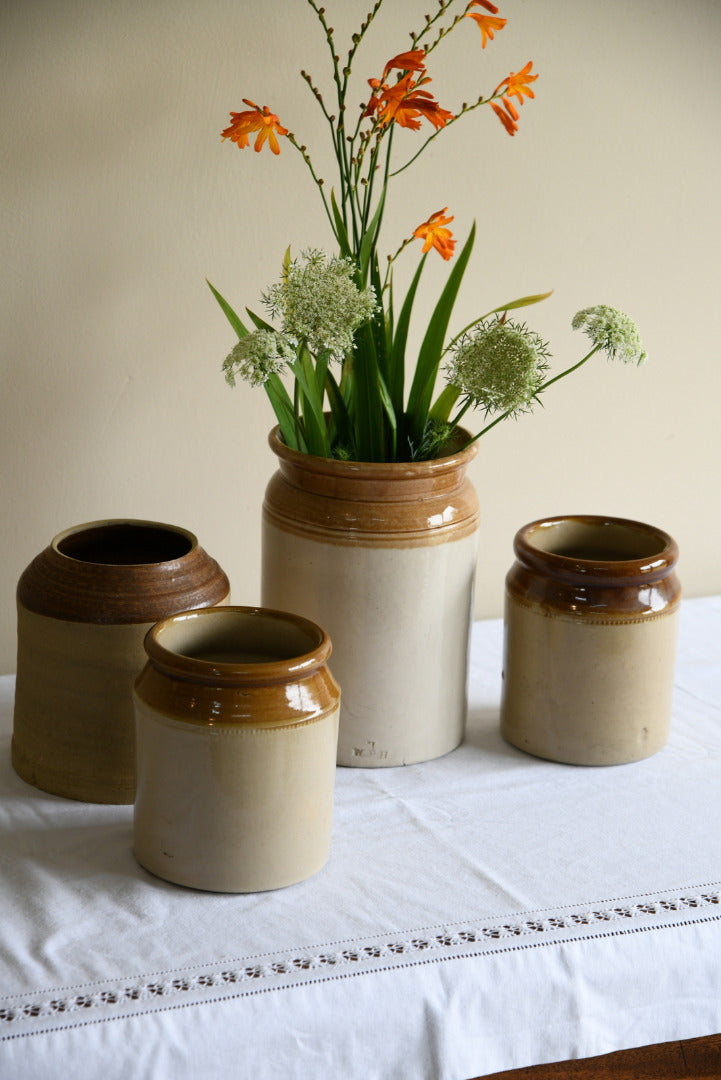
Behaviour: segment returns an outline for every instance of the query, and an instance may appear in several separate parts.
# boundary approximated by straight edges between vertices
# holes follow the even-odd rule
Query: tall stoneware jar
[[[28,566],[19,580],[17,591],[18,648],[12,759],[15,770],[27,782],[49,793],[97,803],[132,803],[135,791],[133,683],[145,663],[144,636],[155,621],[180,610],[227,602],[230,583],[221,568],[200,546],[195,536],[183,528],[149,521],[118,519],[81,524],[59,534]]]
[[[580,765],[622,764],[648,757],[665,746],[669,731],[680,596],[680,586],[674,570],[678,556],[677,543],[663,530],[637,521],[599,516],[567,516],[536,521],[519,530],[514,541],[516,561],[506,578],[504,669],[501,715],[501,732],[510,743],[538,757]]]
[[[252,892],[288,886],[317,872],[327,861],[330,846],[338,723],[339,690],[326,664],[332,648],[327,633],[309,621],[286,613],[228,606],[176,615],[156,625],[145,638],[148,661],[136,684],[138,784],[134,816],[135,854],[142,865],[156,875],[182,885],[214,891]]]
[[[435,460],[412,463],[365,463],[318,458],[290,450],[273,430],[269,442],[280,466],[267,487],[263,509],[262,604],[300,613],[325,627],[334,643],[333,671],[343,690],[337,762],[346,766],[396,766],[432,759],[453,750],[464,737],[467,702],[467,663],[477,549],[478,500],[465,471],[477,448],[460,432],[456,449]]]

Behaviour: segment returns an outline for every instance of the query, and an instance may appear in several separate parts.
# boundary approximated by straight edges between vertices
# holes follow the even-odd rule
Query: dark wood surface
[[[599,1057],[536,1066],[498,1073],[483,1078],[483,1080],[721,1080],[721,1034],[704,1038],[672,1042],[622,1051]]]

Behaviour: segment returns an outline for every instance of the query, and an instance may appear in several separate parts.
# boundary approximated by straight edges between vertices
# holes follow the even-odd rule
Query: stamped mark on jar
[[[353,756],[363,758],[376,758],[380,760],[388,758],[388,751],[378,749],[375,741],[369,740],[365,747],[353,747]]]

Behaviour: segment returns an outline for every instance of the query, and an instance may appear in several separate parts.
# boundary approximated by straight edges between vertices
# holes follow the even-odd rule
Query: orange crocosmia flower
[[[223,140],[227,138],[236,143],[241,150],[249,145],[249,134],[257,132],[254,147],[256,153],[260,151],[266,140],[272,152],[277,155],[280,151],[277,135],[284,136],[288,134],[288,130],[280,124],[278,117],[270,111],[266,105],[261,108],[248,99],[243,99],[244,103],[250,106],[249,110],[238,113],[230,112],[231,124],[221,133]]]
[[[530,74],[533,61],[529,61],[519,73],[511,72],[508,77],[501,82],[495,92],[498,93],[498,91],[505,87],[504,97],[509,96],[515,96],[518,100],[519,104],[523,104],[524,97],[534,98],[535,94],[528,84],[538,78],[537,74]]]
[[[422,252],[427,253],[432,246],[438,251],[444,260],[448,260],[453,256],[456,241],[453,239],[451,231],[446,227],[455,217],[445,217],[448,208],[446,207],[430,216],[428,220],[414,230],[414,237],[424,240]]]
[[[385,66],[383,74],[384,80],[391,70],[400,70],[405,72],[412,71],[422,72],[425,71],[425,52],[422,48],[401,53],[389,60]]]
[[[372,89],[373,93],[363,113],[363,117],[371,116],[378,112],[382,102],[380,96],[381,92],[388,90],[388,86],[378,79],[369,79],[368,82]]]
[[[507,19],[496,17],[498,9],[495,5],[485,0],[472,0],[471,7],[474,4],[480,5],[493,14],[487,15],[467,11],[464,16],[475,20],[482,34],[482,48],[485,48],[488,40],[494,40],[494,33],[501,30],[506,25]]]
[[[452,113],[440,107],[429,92],[418,88],[431,80],[427,78],[413,82],[412,73],[408,72],[392,88],[384,84],[373,86],[378,80],[370,80],[371,86],[378,91],[378,98],[370,102],[365,114],[377,111],[381,123],[386,126],[393,122],[416,131],[420,128],[420,116],[425,117],[438,130],[455,117]]]
[[[500,106],[497,102],[493,101],[490,103],[492,108],[503,124],[509,135],[514,136],[518,128],[518,113],[511,101],[504,98],[502,99],[505,109]]]

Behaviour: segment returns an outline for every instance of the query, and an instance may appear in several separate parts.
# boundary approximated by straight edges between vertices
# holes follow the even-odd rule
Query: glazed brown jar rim
[[[198,683],[211,686],[244,687],[266,686],[300,680],[312,675],[326,664],[332,650],[331,641],[326,631],[312,621],[291,613],[263,607],[229,605],[220,607],[208,607],[175,613],[155,624],[147,633],[144,644],[149,664],[158,671],[180,681]],[[305,652],[283,658],[246,662],[227,662],[214,658],[206,658],[182,652],[179,647],[166,647],[162,638],[181,622],[189,623],[200,620],[210,627],[209,619],[218,622],[233,620],[237,623],[240,615],[250,620],[257,618],[290,626],[314,644]]]
[[[339,496],[346,490],[353,490],[354,498],[383,501],[383,499],[403,500],[402,484],[406,482],[408,499],[417,498],[416,491],[419,485],[426,485],[434,491],[451,490],[457,486],[466,467],[478,452],[477,442],[470,442],[472,435],[465,429],[457,427],[452,441],[459,444],[459,448],[444,456],[413,462],[369,462],[320,457],[292,449],[282,439],[278,425],[271,430],[268,439],[270,447],[279,459],[281,471],[291,477],[296,484],[309,490],[322,490],[331,479]]]
[[[228,579],[215,560],[205,552],[192,532],[180,526],[144,519],[114,518],[88,522],[70,527],[57,534],[46,548],[32,560],[19,579],[17,590],[18,603],[35,614],[68,620],[104,624],[122,624],[154,622],[179,610],[220,602],[230,591]],[[104,551],[104,545],[116,555],[111,559]]]
[[[671,536],[660,528],[636,520],[604,515],[560,515],[536,520],[522,527],[515,535],[513,545],[516,556],[521,564],[529,569],[571,584],[586,585],[598,584],[619,586],[657,582],[669,576],[678,561],[678,546]],[[533,542],[547,531],[572,527],[598,539],[608,530],[644,538],[650,549],[633,557],[628,553],[618,558],[604,558],[590,549],[579,548],[561,553],[546,549]]]

